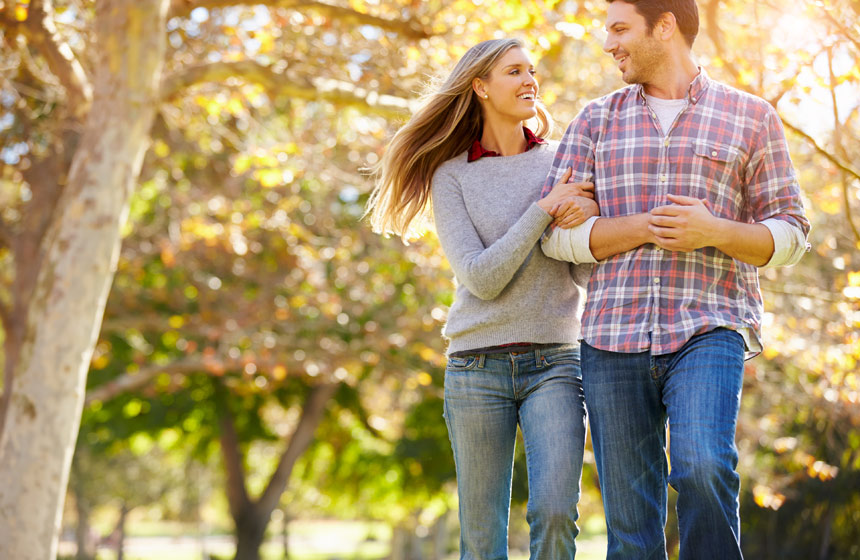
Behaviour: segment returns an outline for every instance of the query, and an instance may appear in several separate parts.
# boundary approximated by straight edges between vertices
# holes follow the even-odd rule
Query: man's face
[[[645,18],[637,12],[635,6],[620,0],[611,3],[608,8],[606,24],[607,37],[603,49],[614,57],[622,74],[622,79],[629,84],[647,84],[656,74],[657,69],[666,62],[666,52],[664,47],[648,29]]]

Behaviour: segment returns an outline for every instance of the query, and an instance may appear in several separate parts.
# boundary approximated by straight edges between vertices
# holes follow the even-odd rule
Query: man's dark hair
[[[634,5],[638,13],[643,16],[646,21],[649,31],[653,30],[662,13],[670,12],[674,15],[679,29],[689,47],[692,47],[699,30],[699,18],[696,0],[607,0],[608,2],[621,1]]]

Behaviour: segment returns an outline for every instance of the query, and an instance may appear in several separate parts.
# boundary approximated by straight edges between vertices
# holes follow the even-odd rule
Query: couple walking
[[[614,57],[627,87],[589,103],[572,122],[558,145],[544,140],[552,121],[537,99],[538,86],[528,54],[517,40],[490,40],[472,47],[393,139],[380,164],[379,181],[369,204],[375,229],[405,235],[431,204],[438,236],[459,284],[444,332],[449,341],[444,410],[457,469],[461,530],[461,559],[506,558],[513,452],[518,424],[523,432],[528,472],[531,559],[573,558],[587,417],[591,432],[608,530],[608,559],[666,558],[664,531],[668,483],[677,490],[681,559],[741,559],[735,436],[745,359],[760,352],[761,299],[756,268],[795,264],[806,251],[807,224],[780,119],[765,101],[710,79],[694,61],[691,49],[699,27],[695,0],[609,0],[604,50]],[[667,424],[671,435],[670,470],[667,461]],[[534,133],[522,125],[533,118],[538,122]],[[581,287],[588,287],[581,321]]]

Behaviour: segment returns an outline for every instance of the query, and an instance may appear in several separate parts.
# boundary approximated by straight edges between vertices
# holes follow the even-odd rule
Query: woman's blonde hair
[[[483,119],[481,106],[471,84],[475,78],[487,79],[491,70],[502,56],[512,48],[524,48],[519,39],[495,39],[481,42],[472,47],[464,54],[448,77],[430,89],[409,121],[397,131],[379,162],[372,169],[376,178],[376,183],[366,207],[374,233],[398,234],[406,241],[421,231],[420,222],[429,217],[428,207],[432,177],[441,164],[467,149],[482,131]],[[536,103],[538,125],[534,133],[541,138],[552,130],[552,121],[546,109],[540,102]]]

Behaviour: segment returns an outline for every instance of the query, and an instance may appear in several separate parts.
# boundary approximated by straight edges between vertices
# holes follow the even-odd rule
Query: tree
[[[129,198],[149,142],[150,131],[158,106],[194,83],[239,75],[299,98],[324,98],[341,103],[370,105],[364,96],[317,87],[306,77],[297,82],[256,61],[188,65],[202,61],[185,59],[164,75],[168,40],[168,10],[173,18],[188,17],[188,2],[107,0],[91,6],[75,3],[59,6],[37,0],[24,4],[5,3],[3,10],[4,65],[16,69],[16,82],[5,82],[5,113],[13,125],[4,134],[17,151],[9,154],[3,172],[12,203],[0,223],[0,235],[7,286],[0,311],[4,333],[4,383],[0,422],[0,477],[17,482],[0,488],[0,538],[8,554],[17,558],[46,558],[55,555],[60,511],[80,415],[87,372],[119,251],[121,230],[129,210]],[[355,21],[418,36],[424,32],[412,22],[376,17],[350,9],[316,3],[315,9],[329,17]],[[196,6],[227,6],[241,3],[213,1]],[[77,25],[57,27],[61,15]]]

